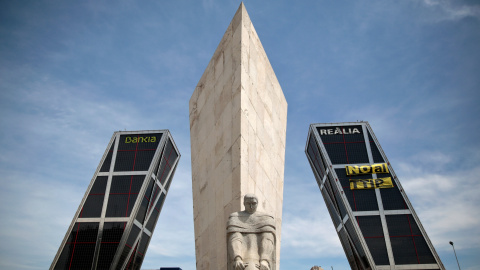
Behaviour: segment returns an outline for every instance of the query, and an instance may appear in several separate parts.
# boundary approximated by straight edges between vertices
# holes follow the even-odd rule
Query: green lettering
[[[143,143],[156,142],[156,138],[155,136],[147,137],[131,137],[129,136],[125,138],[125,143]]]

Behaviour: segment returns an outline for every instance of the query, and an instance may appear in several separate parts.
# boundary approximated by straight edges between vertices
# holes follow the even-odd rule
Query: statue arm
[[[244,268],[243,261],[243,257],[242,257],[245,251],[244,249],[245,249],[243,241],[243,237],[241,233],[240,232],[236,232],[231,234],[230,233],[228,240],[228,253],[229,253],[231,258],[230,258],[234,263],[234,269],[242,269]]]
[[[273,258],[272,253],[275,252],[274,249],[275,245],[274,244],[275,239],[273,233],[269,232],[265,232],[261,234],[261,245],[259,249],[260,258],[260,262],[264,261],[268,262],[269,266],[269,268],[271,268],[272,258]]]

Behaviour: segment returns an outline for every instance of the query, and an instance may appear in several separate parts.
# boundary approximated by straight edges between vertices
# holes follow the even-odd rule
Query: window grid
[[[55,269],[75,269],[90,268],[93,262],[93,253],[94,253],[99,224],[90,222],[76,222],[65,244],[61,255],[56,264]]]
[[[375,217],[379,226],[377,234],[363,235],[362,239],[356,239],[354,229],[351,224],[345,223],[347,233],[352,239],[355,247],[360,253],[363,246],[368,247],[370,256],[368,260],[372,260],[377,265],[434,264],[438,265],[440,269],[444,269],[428,238],[424,238],[416,221],[411,214],[407,217],[409,232],[404,234],[391,233],[388,220],[390,216],[395,216],[400,214],[387,214],[383,211],[398,210],[410,210],[407,200],[397,184],[398,179],[392,177],[393,169],[391,174],[379,174],[347,177],[344,169],[340,169],[338,165],[355,164],[368,164],[388,162],[376,140],[368,124],[364,123],[358,126],[340,123],[336,126],[330,124],[322,125],[311,125],[311,132],[315,129],[317,137],[311,135],[307,144],[306,152],[312,165],[312,168],[318,170],[315,163],[323,157],[324,151],[331,163],[325,166],[335,165],[335,172],[341,187],[335,185],[334,179],[328,179],[324,184],[323,195],[329,197],[336,206],[338,191],[344,193],[350,206],[350,210],[365,212],[354,216],[357,222],[356,226],[363,232],[362,221],[365,217]],[[369,179],[391,177],[395,187],[387,189],[365,190],[350,190],[349,178]],[[397,248],[403,244],[394,241],[396,239],[409,239],[414,253],[415,262],[401,262],[397,257],[402,255],[397,250],[403,250]],[[321,158],[315,158],[313,145],[312,139],[319,143],[318,149]],[[354,134],[345,130],[356,126],[361,133]],[[338,130],[339,127],[343,129],[343,133],[332,134],[331,130]],[[338,227],[334,219],[335,228],[341,231],[343,226]],[[359,246],[358,240],[362,240],[363,244]],[[373,216],[366,215],[370,210]],[[323,183],[317,179],[319,186]],[[374,246],[378,252],[372,251]],[[327,207],[330,211],[334,210]]]
[[[169,139],[166,144],[165,150],[162,156],[162,159],[160,163],[160,166],[159,170],[157,174],[157,178],[163,186],[165,183],[165,181],[169,171],[171,171],[173,163],[176,159],[179,156],[173,151],[174,149],[172,142]],[[167,169],[168,166],[168,171]]]
[[[317,172],[321,179],[325,174],[325,169],[323,165],[320,161],[321,159],[317,145],[315,144],[315,140],[312,132],[312,134],[309,141],[308,152],[310,155],[310,157],[313,162]]]
[[[112,222],[105,222],[105,217],[121,217],[130,216],[140,194],[146,174],[130,175],[130,171],[140,171],[149,174],[156,172],[155,168],[159,168],[161,160],[165,162],[164,176],[170,185],[176,167],[179,154],[168,132],[164,135],[164,131],[157,131],[157,133],[141,132],[139,134],[131,132],[115,132],[103,156],[97,171],[94,175],[89,191],[85,194],[79,209],[69,228],[69,233],[62,242],[61,248],[57,252],[50,269],[89,269],[94,266],[98,269],[108,269],[114,259],[118,268],[123,269],[127,263],[121,256],[123,250],[132,251],[132,243],[122,239],[128,224],[138,229],[137,234],[141,231],[133,222],[133,217],[127,222],[115,222],[116,239],[108,239],[108,229],[112,230]],[[152,218],[147,233],[151,235],[166,195],[161,186],[156,186],[155,189],[147,191],[147,197],[142,193],[142,199],[148,197],[147,207]],[[95,231],[88,230],[91,234],[91,239],[87,241],[82,228],[93,223]],[[134,258],[130,268],[140,268],[142,261]],[[96,222],[77,222],[78,218],[90,218]],[[143,253],[137,249],[136,253],[143,257],[149,242],[145,242]],[[158,149],[160,145],[169,151],[163,153]],[[125,136],[130,136],[131,143],[125,143]],[[115,172],[127,172],[114,176]],[[135,229],[131,229],[131,233],[135,235]],[[124,201],[120,205],[116,201]],[[140,137],[148,138],[141,141]],[[157,161],[152,165],[153,158]],[[118,182],[121,177],[126,178]],[[156,139],[151,142],[154,135]],[[112,214],[111,211],[120,213]],[[121,243],[123,248],[118,248]]]

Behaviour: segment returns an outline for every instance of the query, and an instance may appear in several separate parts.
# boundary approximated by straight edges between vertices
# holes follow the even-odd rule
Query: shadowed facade
[[[356,122],[352,123],[311,124],[305,151],[338,235],[352,269],[445,269],[436,252],[385,154],[382,149],[370,126],[367,122]],[[358,166],[357,170],[348,170],[348,176],[346,166]],[[377,170],[370,169],[374,163]],[[392,184],[384,185],[390,179]]]
[[[168,130],[156,131],[120,131],[114,133],[66,234],[50,268],[50,269],[140,269],[162,207],[174,174],[180,155]]]

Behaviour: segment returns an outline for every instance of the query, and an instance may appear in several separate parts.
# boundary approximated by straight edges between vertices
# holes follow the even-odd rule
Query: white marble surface
[[[241,4],[199,82],[190,100],[189,108],[190,114],[191,148],[195,238],[197,270],[226,269],[227,260],[225,230],[229,214],[241,210],[242,206],[241,198],[248,193],[254,193],[259,199],[259,211],[270,213],[275,217],[277,233],[276,259],[280,259],[280,253],[284,168],[287,112],[287,103],[277,79],[243,4]]]

